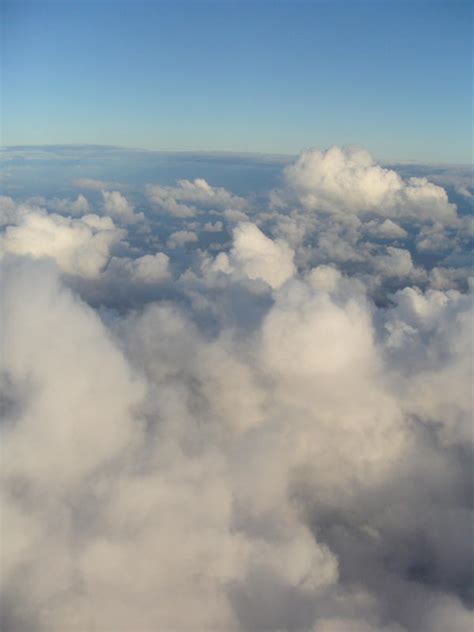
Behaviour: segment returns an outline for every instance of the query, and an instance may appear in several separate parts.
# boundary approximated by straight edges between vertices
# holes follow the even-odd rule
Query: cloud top
[[[285,168],[284,174],[288,187],[302,205],[309,210],[332,213],[344,212],[358,214],[372,213],[392,218],[402,217],[427,218],[449,221],[455,218],[456,207],[449,202],[445,191],[440,187],[429,182],[426,178],[412,177],[405,181],[395,171],[383,168],[375,163],[367,151],[356,148],[340,148],[335,146],[325,151],[313,150],[304,151],[294,163]]]

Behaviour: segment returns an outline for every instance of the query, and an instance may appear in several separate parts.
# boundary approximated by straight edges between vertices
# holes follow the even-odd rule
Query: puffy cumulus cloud
[[[41,489],[42,485],[62,486],[65,480],[72,483],[112,457],[125,446],[131,432],[130,409],[140,399],[142,388],[131,372],[124,358],[112,343],[96,313],[77,299],[62,286],[53,267],[24,260],[20,264],[10,260],[4,267],[4,287],[5,307],[2,311],[3,347],[3,371],[13,386],[19,385],[30,390],[28,402],[10,402],[6,420],[13,414],[18,433],[11,426],[7,431],[3,467],[8,477],[20,472]],[[63,394],[56,398],[55,391]],[[57,480],[58,471],[62,480]]]
[[[233,231],[233,244],[229,254],[222,253],[217,256],[210,267],[210,271],[243,276],[253,280],[259,280],[263,281],[273,288],[278,288],[293,275],[296,269],[293,260],[294,254],[290,247],[282,240],[273,241],[269,238],[254,224],[248,222],[239,224]]]
[[[5,502],[8,530],[4,532],[11,543],[3,574],[9,628],[81,629],[238,628],[249,615],[244,600],[253,598],[252,586],[267,593],[264,614],[254,605],[253,621],[276,621],[270,593],[280,591],[296,609],[292,592],[309,601],[337,580],[337,562],[325,545],[318,545],[309,529],[297,519],[288,502],[270,507],[276,528],[267,533],[250,524],[234,511],[236,495],[246,504],[250,481],[241,481],[243,444],[230,438],[246,432],[235,406],[241,398],[225,391],[217,397],[218,388],[234,382],[246,399],[254,381],[251,368],[227,349],[224,341],[210,345],[178,310],[154,306],[120,324],[128,360],[94,312],[61,286],[54,270],[23,263],[6,269],[6,311],[3,330],[8,341],[2,370],[19,397],[8,404],[6,449],[9,455],[3,466]],[[224,443],[221,435],[228,413],[239,425]],[[242,414],[261,405],[261,394],[239,409]],[[39,581],[47,563],[49,571],[47,580]],[[14,599],[27,603],[20,612]],[[134,595],[134,599],[117,599],[120,594]],[[28,305],[21,299],[27,294],[30,298]],[[52,445],[55,456],[47,458]]]
[[[472,423],[473,400],[472,381],[472,359],[473,355],[472,316],[473,309],[472,298],[454,290],[443,291],[429,290],[425,293],[415,288],[406,288],[396,293],[394,299],[396,303],[386,324],[389,335],[387,342],[388,348],[401,364],[397,369],[403,394],[403,401],[412,414],[430,424],[439,435],[441,441],[452,444],[469,445],[473,442]],[[416,373],[410,370],[409,363],[414,361],[416,357]]]
[[[432,268],[429,275],[430,288],[439,290],[460,289],[466,290],[472,281],[472,269],[469,267],[445,267],[441,266]]]
[[[16,223],[21,215],[21,211],[19,211],[19,206],[11,197],[2,195],[0,198],[0,225],[3,226],[10,224]]]
[[[160,188],[163,205],[182,204],[197,216],[191,222],[151,214],[118,230],[110,217],[87,214],[77,219],[50,212],[73,213],[35,197],[23,202],[1,198],[4,215],[2,273],[0,394],[3,452],[0,492],[2,519],[1,627],[9,631],[120,630],[310,630],[317,632],[438,632],[473,628],[472,479],[472,303],[466,259],[469,246],[468,219],[442,220],[437,192],[420,183],[423,211],[413,215],[417,185],[373,164],[366,154],[330,151],[317,157],[305,153],[288,172],[318,185],[311,190],[329,213],[291,197],[267,208],[267,200],[235,202],[235,196],[198,180]],[[219,255],[205,243],[222,232]],[[426,239],[438,240],[438,248],[422,246]],[[199,247],[175,248],[198,239]],[[432,193],[432,216],[428,211],[428,188]]]
[[[91,214],[78,219],[65,218],[55,214],[46,215],[39,212],[31,212],[26,214],[20,224],[16,226],[8,226],[2,238],[2,244],[4,253],[31,257],[36,259],[44,257],[54,259],[60,268],[65,272],[70,274],[91,277],[97,276],[109,260],[111,246],[122,238],[124,233],[115,227],[111,219]]]
[[[444,251],[445,253],[454,248],[453,237],[447,234],[442,224],[437,222],[421,228],[417,236],[416,243],[416,249],[420,252],[430,252],[435,253]]]
[[[128,224],[143,220],[145,215],[142,213],[135,213],[134,208],[123,194],[118,191],[107,191],[102,191],[103,203],[103,210],[105,214],[110,216],[121,224]]]
[[[79,194],[75,200],[55,198],[51,200],[45,200],[44,204],[48,209],[61,214],[81,216],[90,212],[90,205],[88,200],[83,194]]]
[[[263,320],[261,334],[263,371],[273,376],[275,393],[275,408],[295,429],[294,433],[288,429],[289,459],[297,458],[293,465],[295,490],[309,486],[311,502],[327,502],[335,493],[342,499],[360,486],[378,485],[392,471],[408,442],[407,429],[396,400],[380,378],[382,360],[375,343],[375,334],[369,308],[358,285],[349,284],[332,269],[316,269],[305,282],[294,280],[282,288],[273,307]],[[370,442],[363,441],[365,436],[371,436]]]
[[[80,216],[89,213],[91,209],[88,199],[81,193],[77,197],[76,199],[64,198],[47,198],[43,196],[36,196],[28,199],[23,204],[24,207],[33,208],[40,208],[47,209],[48,212],[55,212],[64,215]]]
[[[145,255],[130,262],[127,266],[130,272],[132,279],[147,282],[156,282],[168,279],[170,275],[169,266],[169,257],[163,253],[157,253],[154,255]]]
[[[380,255],[375,258],[375,262],[376,268],[382,272],[386,277],[405,277],[410,275],[414,268],[410,252],[408,250],[390,246],[386,250],[386,254]]]
[[[168,247],[172,249],[183,246],[189,243],[194,243],[198,241],[198,235],[192,231],[186,230],[174,231],[176,232],[171,233],[167,241]]]
[[[113,462],[140,431],[140,420],[133,417],[133,410],[142,396],[143,386],[130,370],[123,356],[110,339],[96,314],[61,286],[54,269],[41,264],[24,261],[19,264],[7,263],[4,272],[4,300],[2,312],[2,371],[6,384],[2,390],[2,398],[7,400],[5,419],[2,498],[2,534],[10,544],[7,550],[2,548],[2,587],[6,605],[15,593],[20,601],[4,615],[3,622],[7,629],[68,628],[74,620],[65,618],[49,625],[46,600],[72,587],[77,569],[73,541],[81,532],[80,506],[71,499],[78,493],[88,495],[88,478],[93,486],[95,472]],[[29,610],[34,602],[44,604],[33,616]],[[25,609],[18,607],[21,600],[25,603]]]
[[[322,212],[337,213],[374,214],[392,217],[408,217],[438,220],[451,223],[456,217],[456,208],[454,204],[449,203],[445,190],[441,187],[429,182],[425,177],[412,177],[405,181],[395,171],[383,168],[375,163],[367,151],[353,148],[341,148],[334,146],[326,151],[312,150],[304,151],[295,162],[285,169],[285,178],[289,190],[306,209]]]
[[[367,223],[367,229],[370,234],[381,239],[404,239],[408,237],[408,232],[398,224],[389,219],[387,219],[381,222],[371,221]]]
[[[233,209],[226,209],[223,213],[223,215],[227,221],[234,223],[244,221],[248,221],[249,219],[248,215],[244,212],[239,210]]]
[[[0,196],[0,226],[4,227],[8,225],[14,225],[18,224],[29,214],[33,212],[45,214],[45,209],[36,201],[32,200],[22,201],[17,201],[8,196]]]
[[[185,180],[179,180],[176,186],[148,185],[146,189],[147,196],[154,207],[161,211],[176,217],[184,218],[193,216],[201,210],[230,210],[239,211],[246,207],[246,202],[243,198],[233,195],[221,187],[212,187],[203,179],[198,178],[193,181]]]
[[[287,375],[292,374],[329,375],[334,373],[340,376],[343,370],[352,374],[357,366],[361,373],[373,354],[372,333],[366,310],[356,301],[350,300],[341,308],[331,300],[329,293],[322,290],[339,281],[332,269],[315,269],[309,277],[310,283],[317,287],[313,293],[306,285],[295,282],[289,286],[266,317],[263,328],[266,357],[271,366]]]
[[[132,259],[121,257],[114,257],[111,261],[107,271],[110,274],[125,274],[129,276],[132,281],[140,283],[159,283],[170,279],[169,257],[165,254],[160,252],[153,255],[149,254]]]

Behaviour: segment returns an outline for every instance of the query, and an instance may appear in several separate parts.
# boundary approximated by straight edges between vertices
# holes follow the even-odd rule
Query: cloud
[[[379,222],[371,221],[367,223],[367,228],[371,235],[384,239],[406,239],[408,235],[407,231],[401,227],[401,226],[389,219]]]
[[[79,194],[75,200],[59,199],[55,199],[49,202],[48,208],[64,214],[81,215],[86,214],[90,212],[90,206],[88,201],[83,194]]]
[[[10,197],[1,195],[0,198],[0,225],[3,226],[10,224],[16,223],[18,218],[21,216],[21,211],[18,204]]]
[[[471,382],[472,372],[472,298],[455,290],[444,291],[430,290],[424,293],[415,288],[406,287],[395,294],[394,298],[396,305],[390,314],[386,326],[390,334],[390,349],[402,363],[404,375],[403,380],[404,387],[403,400],[412,413],[429,424],[434,424],[441,441],[468,445],[472,442],[472,413],[473,399]],[[405,363],[416,354],[416,375],[412,375]]]
[[[115,258],[110,262],[109,272],[124,273],[128,274],[131,280],[140,283],[159,283],[170,279],[169,258],[165,253],[157,253],[153,255],[149,254],[135,259]]]
[[[375,262],[376,268],[386,276],[391,277],[405,277],[410,275],[414,268],[410,252],[408,250],[389,246],[386,250],[386,254],[380,255],[376,257]]]
[[[243,221],[248,221],[249,219],[248,215],[242,211],[234,209],[226,209],[223,213],[223,217],[230,222],[235,222],[235,223]]]
[[[364,150],[351,148],[344,149],[334,146],[326,151],[308,150],[302,153],[295,163],[285,168],[284,172],[287,185],[290,191],[306,209],[322,212],[337,213],[374,214],[392,218],[407,217],[429,219],[450,222],[456,218],[456,208],[454,204],[449,203],[446,193],[441,187],[431,183],[424,177],[414,177],[404,180],[393,170],[386,169],[374,163],[369,153]]]
[[[224,253],[219,254],[212,264],[210,271],[241,275],[253,280],[257,279],[263,281],[273,288],[278,288],[294,274],[295,268],[293,261],[294,254],[287,244],[281,240],[273,241],[267,237],[253,223],[239,223],[233,232],[233,245],[228,256]]]
[[[194,243],[198,241],[197,235],[192,231],[184,230],[176,231],[170,234],[167,243],[168,247],[172,249],[183,246],[188,243]]]
[[[66,198],[57,198],[57,197],[49,199],[42,196],[27,199],[27,204],[31,206],[40,206],[54,212],[64,215],[80,216],[89,213],[91,209],[89,202],[83,194],[79,194],[75,200]]]
[[[0,196],[0,226],[14,225],[20,223],[31,212],[42,213],[46,212],[41,206],[33,201],[29,200],[25,202],[21,201],[17,201],[8,196]]]
[[[120,188],[119,183],[115,182],[109,182],[97,179],[89,178],[79,178],[72,181],[72,185],[76,187],[82,189],[96,191],[101,191],[110,189],[114,188],[115,189]]]
[[[198,178],[193,181],[185,180],[179,180],[176,186],[148,185],[145,190],[150,201],[156,209],[176,217],[184,218],[194,216],[201,210],[221,210],[232,209],[238,211],[245,207],[246,203],[243,198],[233,195],[221,187],[212,187],[203,179]]]
[[[70,274],[91,277],[97,276],[105,266],[109,258],[111,247],[122,238],[123,234],[120,230],[116,228],[110,218],[104,218],[91,214],[78,219],[65,218],[55,214],[45,215],[34,211],[27,214],[18,226],[8,226],[2,239],[2,245],[5,253],[32,257],[36,259],[44,257],[54,259],[60,268],[65,272]]]
[[[110,216],[120,223],[125,224],[135,223],[144,219],[143,213],[135,213],[134,208],[121,192],[117,191],[106,191],[102,191],[103,203],[103,209],[105,214]]]
[[[147,213],[137,222],[135,209],[120,192],[103,189],[107,215],[64,216],[78,200],[2,197],[3,227],[0,394],[3,449],[0,501],[2,506],[2,628],[13,631],[116,630],[311,630],[315,632],[434,632],[472,628],[472,314],[469,222],[456,214],[439,190],[377,166],[360,150],[303,153],[286,172],[287,188],[267,197],[243,199],[199,179],[161,188],[152,206],[164,214]],[[171,212],[174,203],[192,210],[192,223]],[[218,255],[206,241],[223,234]]]

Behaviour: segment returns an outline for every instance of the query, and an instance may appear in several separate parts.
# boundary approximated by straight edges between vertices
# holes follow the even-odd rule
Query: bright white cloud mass
[[[469,632],[473,627],[472,479],[472,323],[470,218],[458,210],[443,187],[420,175],[406,177],[376,164],[365,150],[332,148],[327,151],[307,150],[284,168],[278,184],[259,196],[237,195],[202,178],[132,187],[116,182],[119,178],[75,178],[69,199],[61,187],[53,197],[10,195],[0,198],[2,225],[2,364],[0,377],[2,414],[2,629],[14,632],[197,630],[306,630],[314,632]]]

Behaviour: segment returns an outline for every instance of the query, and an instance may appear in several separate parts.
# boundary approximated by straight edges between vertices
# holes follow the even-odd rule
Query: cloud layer
[[[281,187],[264,197],[244,199],[201,179],[179,181],[175,186],[152,184],[139,191],[79,177],[80,198],[2,199],[2,333],[1,400],[3,416],[2,511],[2,629],[14,631],[115,630],[310,630],[314,632],[436,632],[472,629],[472,338],[468,219],[458,214],[443,188],[419,177],[405,179],[375,164],[365,151],[333,148],[325,152],[306,151],[284,171]],[[427,255],[426,239],[446,246]]]

